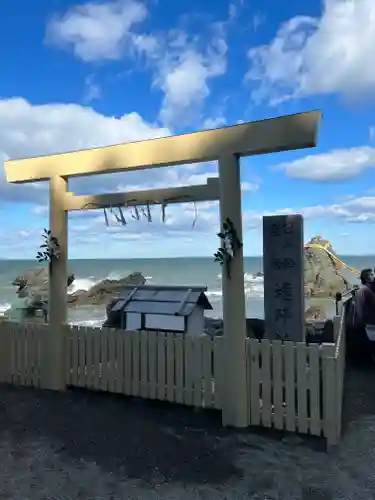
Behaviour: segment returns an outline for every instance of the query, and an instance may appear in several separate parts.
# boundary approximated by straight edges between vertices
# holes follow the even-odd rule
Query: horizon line
[[[211,257],[213,261],[213,256],[207,255],[196,256],[180,255],[182,256],[177,256],[143,257],[115,257],[111,258],[103,257],[82,257],[68,258],[68,261],[83,260],[100,260],[104,261],[123,260],[151,260],[190,259],[211,259]],[[11,261],[23,261],[28,262],[37,260],[34,258],[15,258],[11,257],[9,258],[0,258],[0,262]],[[337,254],[338,256],[343,257],[375,257],[375,253],[373,254],[369,254]],[[244,255],[244,258],[261,258],[263,257],[262,253],[257,255]]]

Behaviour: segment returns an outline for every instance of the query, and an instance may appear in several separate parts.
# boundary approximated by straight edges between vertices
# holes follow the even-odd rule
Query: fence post
[[[322,361],[323,393],[323,432],[326,439],[328,448],[339,444],[339,428],[337,424],[338,414],[336,392],[336,371],[337,365],[335,357],[335,345],[330,343],[322,343]]]
[[[0,352],[0,383],[5,383],[9,382],[11,377],[10,368],[11,359],[12,355],[11,348],[11,343],[12,339],[11,332],[11,324],[7,321],[1,321],[0,326],[1,337],[0,338],[1,345]]]
[[[339,332],[338,337],[336,341],[336,390],[337,412],[338,440],[341,436],[342,414],[343,396],[344,382],[345,372],[346,352],[345,341],[346,343],[345,306],[344,304],[339,321]]]
[[[333,336],[334,342],[336,342],[338,338],[340,333],[341,319],[341,315],[337,315],[333,317]]]
[[[50,323],[46,325],[40,325],[43,330],[43,334],[41,337],[41,388],[50,390],[61,391],[66,390],[66,338],[64,325],[52,325]]]

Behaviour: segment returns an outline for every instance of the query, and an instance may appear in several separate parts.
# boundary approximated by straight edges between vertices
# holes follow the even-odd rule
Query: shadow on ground
[[[235,466],[238,451],[233,440],[228,439],[229,433],[221,427],[220,413],[213,411],[197,411],[173,405],[80,390],[71,390],[64,394],[2,385],[0,389],[0,427],[2,435],[18,442],[17,453],[22,454],[22,444],[34,440],[49,440],[58,456],[70,463],[83,460],[94,463],[107,472],[150,482],[157,476],[169,481],[181,481],[185,483],[207,483],[224,484],[241,473]]]
[[[350,426],[354,425],[364,418],[369,417],[375,417],[375,364],[361,361],[347,363],[345,375],[344,392],[344,397],[342,413],[342,434],[344,435]]]

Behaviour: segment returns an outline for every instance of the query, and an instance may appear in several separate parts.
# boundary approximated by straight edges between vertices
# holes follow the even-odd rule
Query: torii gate
[[[242,219],[240,177],[240,157],[307,148],[316,146],[318,125],[321,117],[319,110],[291,115],[182,135],[26,159],[5,161],[6,181],[13,183],[26,183],[42,181],[50,181],[50,231],[58,239],[61,249],[61,258],[53,261],[49,283],[49,322],[54,334],[50,334],[46,355],[49,365],[43,383],[44,387],[57,390],[65,390],[65,366],[63,325],[67,319],[67,285],[68,211],[124,205],[153,204],[213,200],[220,199],[220,216],[222,224],[228,217],[235,227],[238,238],[242,241]],[[248,424],[248,386],[245,349],[246,329],[243,254],[241,247],[236,253],[231,263],[231,277],[222,272],[224,336],[225,341],[225,386],[223,390],[223,424],[245,428]],[[78,196],[68,191],[68,177],[84,176],[212,161],[218,160],[219,179],[208,180],[206,185],[135,192],[84,196]]]

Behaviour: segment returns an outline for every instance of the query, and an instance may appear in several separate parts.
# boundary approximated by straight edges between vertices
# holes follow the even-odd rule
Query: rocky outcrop
[[[306,297],[311,298],[334,298],[337,292],[344,293],[353,288],[353,284],[348,281],[343,273],[344,269],[344,265],[339,258],[333,249],[331,243],[320,236],[315,236],[305,245],[304,252],[304,270],[305,292]],[[257,272],[252,276],[257,277],[264,277],[264,272]],[[313,316],[314,311],[310,311],[311,315]]]
[[[107,305],[109,301],[110,301],[117,297],[123,290],[125,286],[133,285],[134,286],[142,285],[146,283],[146,279],[141,272],[135,272],[119,280],[112,280],[106,279],[96,284],[91,288],[88,291],[82,290],[77,291],[72,294],[68,295],[68,302],[70,306],[99,305]]]
[[[40,296],[41,300],[48,299],[48,269],[45,267],[37,269],[30,270],[21,275],[18,276],[13,280],[12,285],[18,287],[18,291],[19,291],[27,287],[28,290]],[[74,282],[75,278],[74,274],[68,275],[67,285],[70,286]]]
[[[344,267],[340,260],[336,260],[337,255],[333,249],[331,243],[319,236],[314,236],[307,244],[304,251],[305,261],[305,293],[307,297],[327,298],[334,297],[337,292],[344,292],[352,288],[353,285],[344,277],[343,273]],[[319,247],[324,247],[329,251],[327,252]],[[310,244],[315,245],[319,245],[318,247],[310,246]]]
[[[88,290],[79,290],[72,293],[68,293],[68,305],[72,307],[94,305],[107,305],[111,299],[118,296],[125,286],[130,285],[143,285],[146,281],[145,277],[139,272],[134,272],[127,276],[118,280],[105,279],[96,284]],[[18,287],[18,291],[25,289],[29,296],[34,297],[35,307],[39,307],[43,303],[48,303],[48,268],[40,268],[28,271],[24,274],[15,278],[12,284]],[[68,287],[72,284],[75,278],[73,274],[68,277]]]

